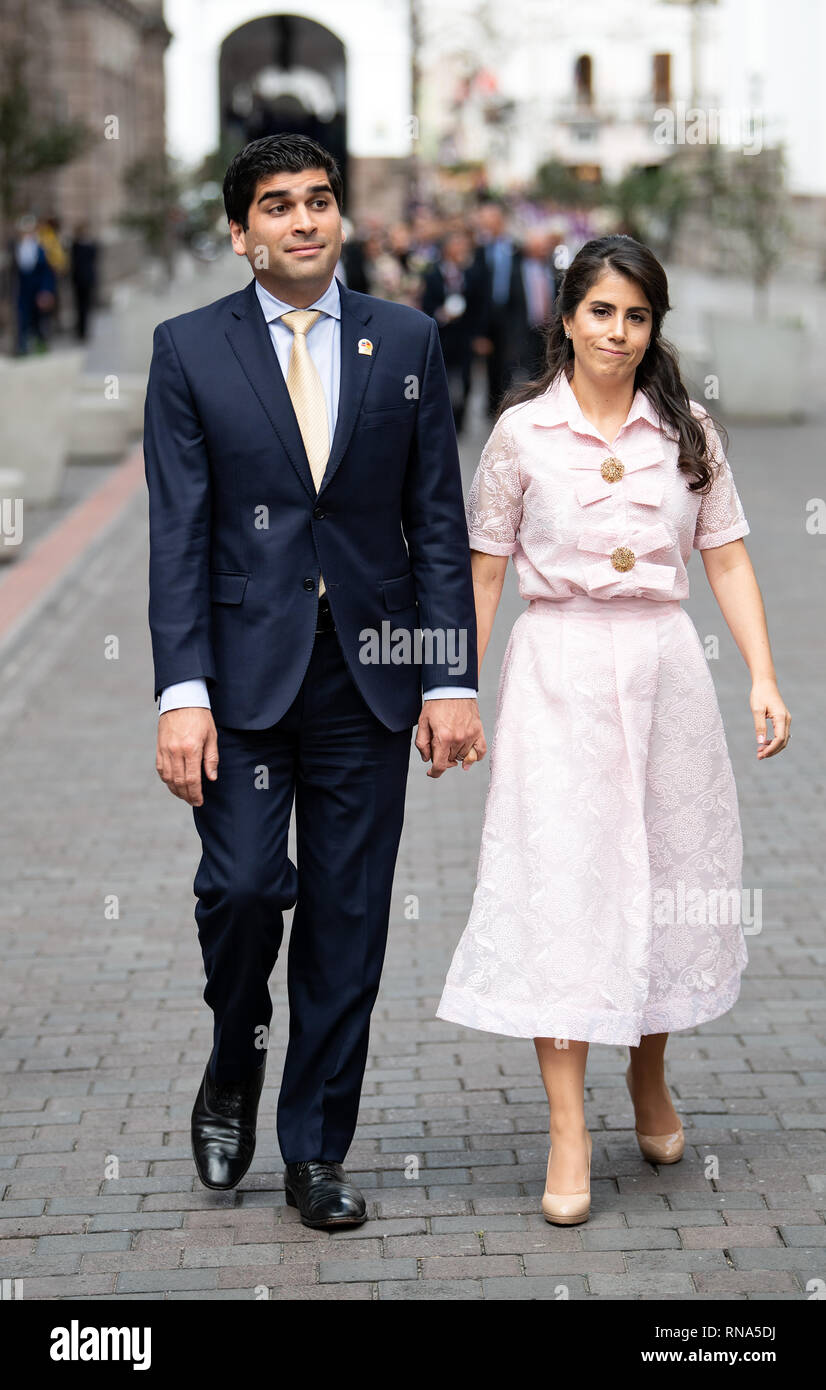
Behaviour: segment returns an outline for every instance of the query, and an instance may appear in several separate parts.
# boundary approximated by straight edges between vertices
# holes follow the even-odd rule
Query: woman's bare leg
[[[588,1150],[584,1108],[584,1081],[589,1043],[564,1039],[535,1038],[535,1045],[550,1109],[551,1164],[548,1176],[548,1190],[558,1194],[573,1193],[581,1189],[588,1166]]]
[[[639,1047],[629,1049],[631,1061],[630,1082],[635,1111],[635,1127],[642,1135],[661,1135],[673,1132],[679,1128],[681,1121],[673,1105],[665,1077],[664,1056],[668,1033],[642,1036]]]

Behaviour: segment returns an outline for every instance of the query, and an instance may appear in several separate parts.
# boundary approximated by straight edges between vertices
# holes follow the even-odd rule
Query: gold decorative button
[[[602,478],[609,483],[613,483],[622,479],[625,470],[622,462],[614,456],[610,456],[603,461],[600,469]]]
[[[610,559],[613,566],[616,570],[623,572],[630,570],[634,566],[636,558],[634,552],[626,546],[619,546],[611,554]]]

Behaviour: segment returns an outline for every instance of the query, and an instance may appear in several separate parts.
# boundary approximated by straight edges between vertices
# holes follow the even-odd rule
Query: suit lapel
[[[312,476],[296,417],[283,375],[272,344],[267,324],[258,302],[254,277],[231,306],[231,315],[226,331],[226,335],[283,448],[303,485],[311,496],[316,496]]]
[[[372,309],[345,286],[339,284],[341,310],[340,333],[341,363],[337,420],[328,460],[319,493],[328,486],[339,466],[353,433],[374,359],[379,349],[380,337],[372,337],[372,353],[361,353],[358,349],[359,340],[365,337],[364,328],[372,316]]]
[[[267,416],[274,431],[306,491],[314,500],[316,492],[297,419],[256,293],[254,278],[233,300],[226,336]],[[373,355],[358,353],[358,343],[373,311],[354,294],[339,282],[341,310],[340,332],[341,360],[338,414],[329,457],[319,492],[327,486],[337,469],[351,438],[380,339],[373,338]]]

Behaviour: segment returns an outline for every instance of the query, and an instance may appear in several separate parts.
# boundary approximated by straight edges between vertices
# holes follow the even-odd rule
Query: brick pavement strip
[[[472,895],[487,769],[432,781],[413,757],[384,978],[373,1021],[361,1121],[348,1164],[365,1189],[372,1220],[357,1232],[310,1232],[285,1205],[274,1127],[276,1066],[264,1092],[257,1157],[239,1193],[211,1194],[196,1183],[189,1150],[189,1113],[210,1041],[191,890],[198,848],[190,813],[157,785],[146,604],[146,504],[141,492],[3,651],[0,675],[0,772],[16,801],[2,838],[17,875],[4,894],[4,969],[7,983],[0,1062],[0,1272],[33,1299],[245,1299],[261,1288],[283,1300],[803,1299],[807,1281],[826,1277],[826,1040],[822,1030],[823,898],[814,868],[826,828],[822,793],[808,773],[819,751],[815,695],[824,686],[824,653],[808,643],[810,621],[798,594],[818,592],[818,542],[805,543],[805,499],[820,494],[826,420],[784,431],[733,428],[732,460],[753,532],[748,544],[763,583],[783,692],[797,717],[795,739],[781,759],[755,766],[745,671],[695,560],[689,609],[701,635],[720,635],[720,657],[711,663],[737,777],[745,844],[744,884],[763,889],[764,929],[748,939],[751,962],[737,1006],[724,1019],[672,1037],[668,1072],[689,1140],[683,1164],[658,1170],[640,1159],[624,1082],[625,1049],[592,1046],[587,1072],[587,1120],[594,1138],[592,1219],[576,1230],[550,1227],[538,1211],[546,1158],[547,1116],[532,1043],[464,1030],[434,1019],[434,1006]],[[491,737],[499,663],[520,602],[510,573],[486,664],[480,704]],[[283,952],[273,977],[275,1055],[287,1037]],[[488,430],[478,418],[463,452],[466,487]],[[780,497],[773,483],[778,449],[791,465]],[[104,660],[104,637],[119,636],[119,659]],[[417,894],[419,918],[404,915],[408,894]],[[117,896],[118,918],[104,915],[107,894]],[[405,1176],[411,1155],[420,1161],[416,1183]],[[797,568],[793,583],[785,560],[793,544]],[[709,1157],[719,1165],[717,1179],[705,1176]]]

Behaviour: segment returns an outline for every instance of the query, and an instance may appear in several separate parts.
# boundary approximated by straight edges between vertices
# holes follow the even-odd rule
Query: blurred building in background
[[[136,270],[144,254],[143,243],[119,223],[131,197],[126,174],[141,161],[162,169],[165,149],[164,52],[171,36],[165,24],[161,0],[0,0],[0,82],[5,112],[17,112],[17,121],[6,118],[2,123],[3,206],[4,244],[14,218],[25,212],[55,219],[64,235],[84,221],[102,246],[105,276],[111,280]]]
[[[801,248],[826,267],[823,248],[826,213],[826,107],[819,99],[820,66],[826,51],[825,0],[450,0],[293,0],[284,8],[257,0],[0,0],[0,55],[5,111],[21,112],[21,90],[30,106],[18,119],[0,119],[0,195],[5,247],[13,220],[25,211],[56,219],[64,234],[83,219],[101,246],[103,285],[131,273],[147,254],[162,259],[196,204],[204,238],[221,237],[220,178],[228,160],[246,141],[274,131],[304,131],[331,149],[342,163],[346,212],[354,223],[391,223],[430,203],[458,216],[473,198],[488,194],[593,207],[628,174],[655,173],[692,146],[694,109],[709,119],[702,143],[784,145],[787,199]],[[702,251],[690,223],[680,249],[688,257]],[[69,140],[72,122],[86,132],[75,149]],[[672,137],[662,139],[663,112],[672,117]]]

